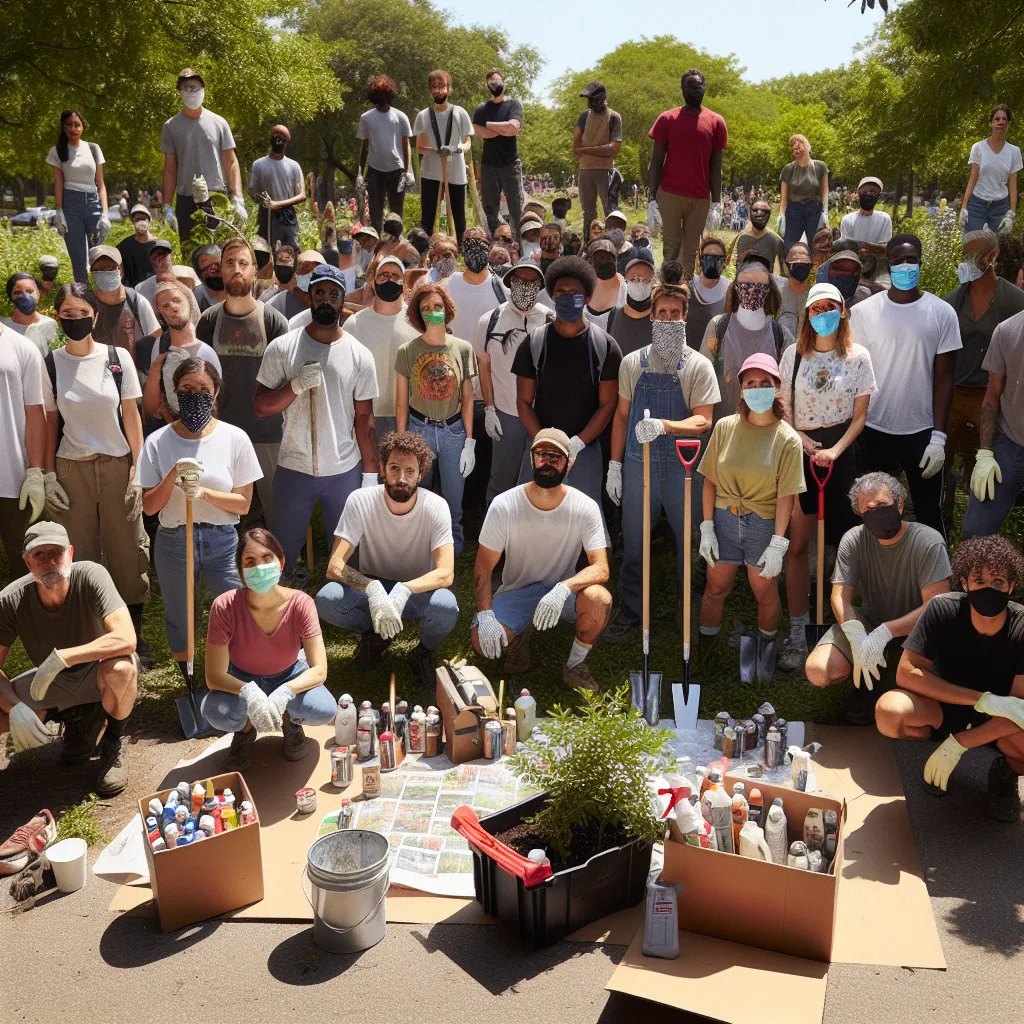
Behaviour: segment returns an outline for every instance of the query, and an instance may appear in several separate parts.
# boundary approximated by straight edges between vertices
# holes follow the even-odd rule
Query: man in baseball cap
[[[133,289],[153,273],[150,263],[150,254],[156,238],[150,233],[151,219],[151,210],[146,206],[138,202],[131,209],[129,214],[134,230],[134,234],[124,239],[116,245],[122,256],[124,270],[123,283]]]
[[[610,173],[622,141],[622,117],[607,105],[607,91],[603,82],[590,82],[578,95],[587,100],[588,109],[581,114],[574,129],[573,150],[579,161],[579,191],[585,225],[589,225],[596,216],[597,200],[600,195],[603,213],[607,216],[611,208],[608,193]]]
[[[270,154],[257,159],[252,166],[248,183],[248,191],[251,201],[258,206],[259,233],[270,242],[272,250],[283,243],[297,248],[298,229],[297,207],[306,200],[306,194],[302,170],[298,162],[286,156],[285,152],[291,137],[288,127],[279,123],[270,129]]]
[[[134,356],[135,344],[147,335],[159,333],[160,327],[152,308],[147,300],[139,296],[133,289],[125,287],[123,258],[119,249],[109,245],[98,245],[89,249],[89,266],[94,290],[100,305],[99,315],[93,333],[93,339],[99,346],[118,345],[127,349]]]
[[[858,242],[861,255],[872,255],[874,264],[873,272],[864,275],[879,283],[888,285],[889,281],[885,253],[885,248],[893,233],[890,214],[875,209],[876,204],[880,201],[883,187],[881,179],[873,176],[866,176],[861,179],[857,189],[859,209],[844,216],[840,226],[841,237]]]

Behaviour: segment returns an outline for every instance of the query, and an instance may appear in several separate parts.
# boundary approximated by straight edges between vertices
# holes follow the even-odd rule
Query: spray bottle
[[[762,860],[770,863],[774,860],[762,829],[752,821],[748,820],[743,825],[739,833],[738,853],[742,856],[757,860]]]
[[[529,739],[536,722],[536,701],[530,694],[529,689],[522,689],[520,697],[515,700],[516,726],[516,734],[518,742],[525,742]]]
[[[719,781],[714,788],[708,791],[705,797],[709,804],[709,812],[708,819],[714,832],[718,850],[724,852],[735,853],[735,846],[733,841],[732,818],[732,800]]]
[[[768,811],[766,825],[764,831],[767,844],[771,854],[772,863],[783,865],[787,864],[788,840],[788,826],[781,799],[777,797]]]
[[[357,728],[358,712],[350,694],[345,693],[339,698],[335,722],[335,737],[336,745],[353,747],[357,746]]]
[[[745,785],[741,782],[734,783],[731,805],[733,840],[733,849],[739,851],[739,836],[742,828],[749,818],[749,807],[745,795]]]

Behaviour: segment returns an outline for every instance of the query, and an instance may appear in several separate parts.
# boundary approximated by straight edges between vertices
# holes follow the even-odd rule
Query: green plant
[[[89,846],[108,843],[111,839],[103,830],[97,818],[96,810],[98,799],[96,794],[90,794],[87,798],[77,804],[64,809],[57,822],[57,839],[83,838]]]
[[[652,764],[662,755],[671,734],[666,730],[650,730],[629,700],[629,686],[597,695],[583,690],[583,705],[576,714],[557,705],[551,710],[541,738],[528,741],[523,750],[510,757],[510,767],[528,783],[547,792],[547,805],[531,820],[564,858],[568,859],[575,829],[597,829],[596,850],[600,850],[606,834],[623,833],[628,839],[643,838],[656,839],[664,830],[657,820],[649,792],[648,777]]]

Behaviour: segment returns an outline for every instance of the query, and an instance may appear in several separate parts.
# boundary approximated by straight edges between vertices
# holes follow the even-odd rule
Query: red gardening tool
[[[539,884],[552,876],[552,871],[549,863],[539,864],[524,857],[497,839],[482,827],[477,816],[471,807],[463,805],[454,810],[451,821],[451,827],[482,852],[488,855],[505,871],[522,879],[527,887]]]
[[[816,612],[816,623],[805,625],[805,636],[808,650],[813,649],[827,630],[824,624],[825,534],[824,524],[825,506],[825,488],[833,472],[834,463],[830,462],[827,471],[823,477],[818,475],[818,468],[812,456],[809,461],[811,473],[818,487],[817,528]]]
[[[698,439],[677,439],[675,443],[677,454],[685,470],[684,499],[684,546],[683,597],[682,621],[683,627],[683,680],[671,682],[675,725],[677,729],[695,729],[697,725],[701,689],[699,684],[690,684],[689,677],[691,605],[691,532],[692,510],[692,472],[700,453],[702,442]],[[688,450],[693,456],[687,459],[683,453]]]

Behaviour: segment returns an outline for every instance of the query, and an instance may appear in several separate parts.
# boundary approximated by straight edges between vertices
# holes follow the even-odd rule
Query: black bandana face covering
[[[893,538],[900,530],[902,523],[901,514],[897,506],[893,504],[879,507],[864,512],[861,517],[866,528],[872,535],[881,540],[887,540]]]
[[[1010,594],[993,587],[984,587],[967,591],[969,602],[972,608],[980,615],[984,617],[996,617],[1005,610],[1010,599]]]
[[[191,434],[200,434],[212,419],[213,407],[213,396],[204,392],[177,392],[180,420],[185,427]]]
[[[463,253],[466,266],[472,273],[477,273],[483,270],[487,265],[490,246],[481,240],[473,238],[465,240],[463,244]]]

